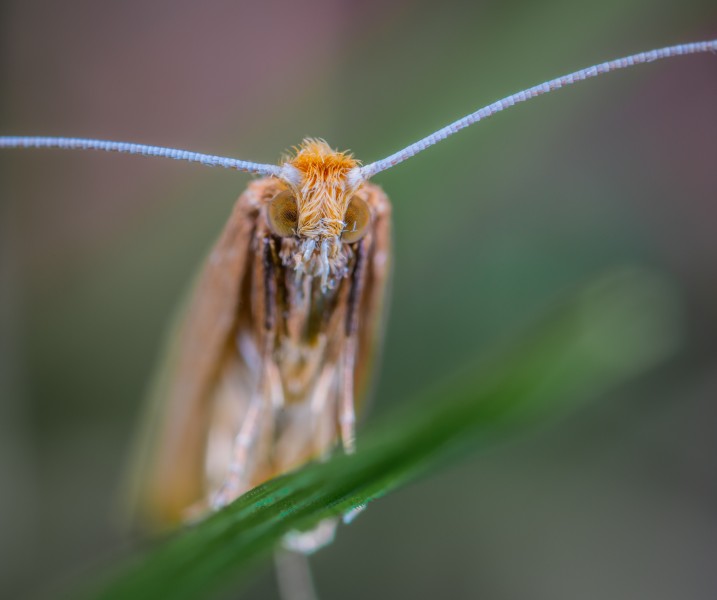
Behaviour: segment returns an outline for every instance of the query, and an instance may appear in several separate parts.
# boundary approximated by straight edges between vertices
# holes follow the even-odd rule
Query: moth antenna
[[[707,52],[717,52],[717,39],[671,46],[640,53],[595,65],[551,80],[513,94],[484,107],[440,129],[418,141],[381,160],[363,166],[360,170],[360,174],[367,179],[402,162],[466,127],[482,120],[516,104],[564,87],[608,72],[665,58]]]
[[[97,150],[171,159],[197,163],[207,166],[220,167],[265,175],[279,176],[282,169],[277,165],[257,163],[226,157],[200,153],[179,149],[133,143],[104,140],[58,137],[10,136],[0,136],[0,148],[53,148],[64,149]]]

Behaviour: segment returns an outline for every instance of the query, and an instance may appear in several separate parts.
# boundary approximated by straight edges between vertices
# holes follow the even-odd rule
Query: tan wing
[[[161,373],[145,431],[136,488],[136,510],[139,518],[155,525],[165,525],[186,519],[186,508],[202,497],[204,484],[204,459],[212,393],[225,357],[232,349],[237,320],[245,305],[246,287],[254,252],[252,242],[262,196],[274,193],[275,183],[270,178],[253,181],[239,198],[225,227],[209,256],[200,274],[183,321],[178,324],[178,335],[167,357],[168,367]]]
[[[392,246],[391,205],[387,196],[379,186],[367,183],[366,187],[369,194],[367,201],[373,210],[373,241],[368,260],[365,289],[363,294],[358,316],[359,324],[359,341],[354,379],[355,399],[357,406],[357,413],[365,404],[366,396],[374,378],[374,366],[379,358],[387,312],[392,263]]]

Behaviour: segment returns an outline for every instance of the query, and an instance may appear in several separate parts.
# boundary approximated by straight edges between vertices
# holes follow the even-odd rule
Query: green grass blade
[[[205,598],[245,569],[254,560],[271,550],[288,530],[308,528],[327,517],[340,514],[357,505],[373,501],[422,474],[454,460],[466,452],[491,445],[513,431],[540,420],[599,393],[652,366],[675,346],[675,319],[669,292],[652,278],[635,271],[621,271],[579,290],[497,356],[466,369],[447,385],[426,391],[422,399],[412,400],[403,411],[362,433],[359,452],[353,456],[337,456],[327,463],[311,465],[252,490],[225,509],[118,567],[113,577],[91,595],[107,599],[169,598],[178,599]]]

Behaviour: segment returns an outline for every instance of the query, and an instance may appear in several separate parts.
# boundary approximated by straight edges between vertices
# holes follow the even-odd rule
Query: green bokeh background
[[[518,107],[464,132],[377,178],[395,204],[395,270],[390,322],[372,415],[408,398],[501,341],[559,293],[607,267],[628,262],[653,268],[670,281],[686,306],[685,351],[671,364],[613,395],[376,503],[313,561],[323,598],[407,597],[559,599],[713,598],[717,587],[717,445],[714,434],[717,417],[717,57],[681,58],[611,75]],[[320,136],[370,162],[472,110],[524,87],[600,61],[672,43],[717,37],[717,9],[713,2],[330,2],[50,2],[37,0],[3,4],[3,133],[88,136],[162,144],[271,162],[306,135]],[[0,255],[0,596],[48,596],[94,569],[126,545],[115,520],[126,460],[143,400],[172,312],[247,180],[246,175],[115,155],[20,151],[1,156]],[[246,598],[277,597],[268,567],[243,591]]]

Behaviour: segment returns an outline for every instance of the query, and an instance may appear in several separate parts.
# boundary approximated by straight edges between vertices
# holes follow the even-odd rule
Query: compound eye
[[[290,237],[296,235],[296,231],[298,224],[298,208],[296,199],[291,192],[287,190],[279,193],[271,200],[268,206],[268,221],[270,228],[274,234],[280,237]]]
[[[357,196],[353,196],[350,201],[344,217],[345,226],[341,238],[344,243],[353,243],[357,242],[365,236],[369,229],[371,221],[371,214],[367,203],[362,199]]]

